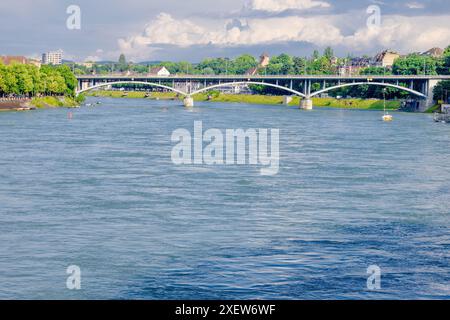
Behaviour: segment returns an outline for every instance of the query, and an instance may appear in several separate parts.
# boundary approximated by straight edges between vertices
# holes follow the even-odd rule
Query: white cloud
[[[425,7],[425,5],[417,2],[410,2],[412,3],[407,3],[406,6],[410,9],[424,9]]]
[[[278,13],[289,10],[302,10],[316,8],[325,8],[330,7],[329,3],[323,1],[311,0],[251,0],[245,5],[245,9],[250,10],[270,12]]]
[[[418,16],[410,17],[395,15],[387,15],[383,17],[382,25],[377,28],[369,28],[364,24],[349,35],[344,35],[339,27],[343,21],[354,19],[356,12],[337,16],[323,16],[302,17],[291,15],[281,17],[240,19],[226,20],[210,20],[194,21],[186,19],[177,19],[166,13],[162,13],[146,26],[144,32],[118,41],[119,51],[136,60],[149,58],[162,47],[166,45],[185,47],[197,45],[209,45],[217,47],[242,47],[256,45],[273,45],[279,43],[287,43],[306,42],[319,47],[329,46],[343,48],[348,51],[363,53],[373,53],[378,50],[390,48],[405,53],[413,51],[424,51],[436,46],[445,47],[450,43],[450,36],[449,15],[435,16]]]
[[[389,48],[398,50],[406,53],[417,51],[424,51],[436,46],[445,47],[450,43],[450,27],[448,23],[450,16],[435,16],[431,17],[423,16],[408,17],[400,16],[388,16],[383,19],[382,25],[378,28],[361,28],[352,35],[345,38],[344,44],[349,47],[361,50],[370,50],[376,48]]]
[[[338,28],[329,23],[326,17],[301,18],[296,16],[267,18],[266,19],[256,18],[246,20],[245,24],[237,23],[236,19],[232,21],[222,21],[219,27],[212,29],[206,25],[199,25],[188,20],[177,20],[168,14],[163,13],[147,26],[142,34],[132,36],[126,39],[119,39],[118,43],[121,51],[136,59],[140,57],[144,52],[148,55],[149,48],[162,45],[173,45],[184,47],[195,45],[212,45],[224,47],[235,46],[241,46],[287,42],[308,42],[320,45],[336,42],[340,42],[344,39]]]
[[[100,49],[97,49],[94,55],[90,55],[85,58],[84,61],[87,62],[96,62],[102,60],[101,57],[104,53],[104,50]]]
[[[188,20],[184,19],[179,20],[175,19],[170,15],[166,13],[160,13],[155,20],[149,23],[142,34],[136,35],[123,39],[118,40],[119,51],[136,60],[149,58],[153,52],[157,51],[159,45],[173,45],[183,47],[199,44],[205,44],[207,40],[207,31],[203,27],[199,26]]]
[[[225,45],[254,45],[258,44],[299,41],[314,43],[321,45],[335,41],[341,42],[342,36],[339,29],[328,22],[325,17],[301,18],[296,16],[283,17],[260,19],[250,19],[247,21],[248,27],[244,31],[238,28],[234,28],[225,33],[216,33],[217,39],[213,39],[212,43],[217,43]]]

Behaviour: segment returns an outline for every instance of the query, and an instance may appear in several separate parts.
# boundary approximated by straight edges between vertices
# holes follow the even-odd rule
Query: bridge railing
[[[178,74],[167,76],[157,76],[157,75],[133,73],[134,74],[119,74],[97,75],[79,75],[76,77],[80,80],[85,79],[106,79],[110,78],[131,79],[129,78],[170,80],[177,79],[211,79],[215,80],[222,79],[293,79],[297,80],[302,79],[381,79],[425,80],[435,79],[442,80],[450,80],[450,75],[350,75],[352,76],[344,75],[200,75]]]

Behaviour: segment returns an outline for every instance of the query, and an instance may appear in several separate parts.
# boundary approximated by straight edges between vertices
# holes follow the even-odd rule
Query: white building
[[[153,76],[157,76],[166,77],[170,76],[170,72],[165,68],[167,67],[161,66],[163,67],[159,67],[151,68],[149,71],[149,75]]]
[[[44,64],[61,65],[62,63],[62,51],[56,51],[54,52],[48,52],[43,54],[42,57],[42,63]]]

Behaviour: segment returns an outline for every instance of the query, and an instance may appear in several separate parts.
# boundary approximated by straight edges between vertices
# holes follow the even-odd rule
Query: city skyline
[[[22,0],[15,4],[0,4],[2,36],[1,55],[24,55],[37,58],[44,52],[62,49],[66,60],[87,61],[116,60],[122,52],[132,61],[184,60],[196,62],[208,57],[228,56],[232,57],[245,53],[257,55],[267,50],[272,56],[283,52],[296,55],[309,55],[313,50],[333,46],[337,55],[374,55],[383,49],[392,49],[401,53],[422,52],[434,47],[445,48],[450,41],[450,29],[447,22],[450,17],[450,5],[444,1],[396,1],[395,5],[377,1],[346,1],[342,3],[334,0],[236,0],[215,2],[213,6],[205,0],[196,0],[186,4],[171,0],[161,3],[150,3],[136,0],[120,4],[112,4],[102,1],[94,5],[82,0],[76,2],[46,0],[37,5],[28,0]],[[73,4],[81,9],[81,30],[68,30],[66,23],[69,16],[66,9]],[[380,25],[371,29],[366,25],[373,14],[373,5],[380,10]]]

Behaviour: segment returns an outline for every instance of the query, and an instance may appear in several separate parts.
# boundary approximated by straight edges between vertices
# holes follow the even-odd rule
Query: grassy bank
[[[283,96],[253,95],[246,95],[224,94],[214,92],[212,93],[204,93],[193,96],[195,101],[225,102],[230,103],[264,104],[274,105],[279,104],[279,105],[283,104]],[[313,98],[313,105],[316,107],[327,107],[332,108],[355,109],[378,110],[383,110],[383,101],[379,100],[351,99],[317,98]],[[90,96],[101,97],[124,98],[146,98],[147,92],[131,92],[109,91],[96,91],[88,94]],[[171,100],[178,99],[177,94],[172,92],[151,92],[150,97],[147,97],[151,99]],[[400,106],[400,101],[387,101],[386,104],[387,109],[392,110],[397,110]],[[300,102],[300,97],[293,97],[292,101],[288,104],[291,106],[298,106]]]
[[[429,114],[436,112],[440,112],[441,106],[442,105],[437,104],[425,111],[425,113],[431,113]]]
[[[34,98],[31,100],[30,105],[37,108],[59,107],[73,107],[77,106],[82,102],[82,98],[62,97],[55,97],[47,96],[49,97],[44,97]]]
[[[313,98],[313,105],[316,107],[327,107],[349,109],[354,109],[377,110],[384,110],[384,103],[382,100],[370,99],[345,99],[323,98]],[[386,101],[386,109],[391,110],[398,110],[401,105],[400,101]]]

